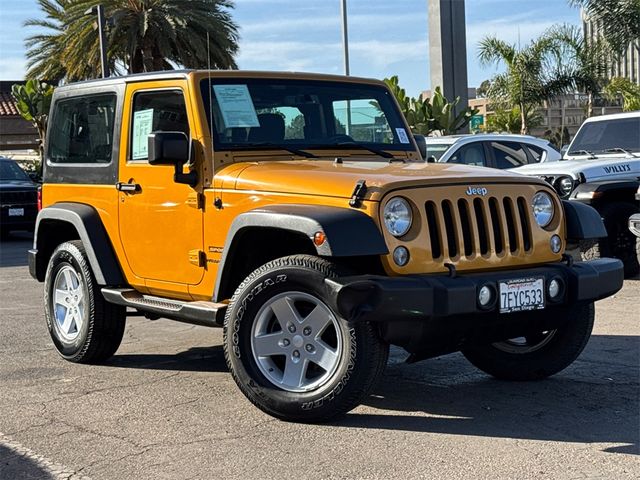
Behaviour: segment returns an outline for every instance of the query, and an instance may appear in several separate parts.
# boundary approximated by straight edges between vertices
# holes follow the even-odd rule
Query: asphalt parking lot
[[[63,361],[54,351],[43,319],[42,286],[29,277],[25,256],[30,237],[17,235],[0,245],[0,479],[73,478],[111,479],[212,478],[417,478],[620,479],[640,477],[640,279],[627,280],[622,292],[597,304],[595,333],[582,356],[563,373],[542,382],[514,383],[496,381],[476,370],[459,353],[407,366],[400,351],[394,351],[383,380],[366,402],[340,421],[327,425],[302,425],[280,422],[261,413],[245,400],[227,373],[221,346],[222,331],[161,320],[129,319],[122,347],[108,364],[101,366],[76,365]]]

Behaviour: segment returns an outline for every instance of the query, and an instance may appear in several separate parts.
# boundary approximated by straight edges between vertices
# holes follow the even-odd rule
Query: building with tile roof
[[[0,155],[2,155],[2,151],[11,150],[37,149],[39,141],[37,131],[31,123],[22,118],[17,109],[15,101],[11,94],[11,85],[18,83],[25,83],[22,81],[0,81]]]

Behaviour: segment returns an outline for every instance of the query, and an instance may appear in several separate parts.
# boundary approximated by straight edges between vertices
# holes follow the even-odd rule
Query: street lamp
[[[109,67],[107,61],[105,30],[105,18],[103,6],[100,4],[90,8],[83,13],[86,15],[97,15],[97,19],[99,35],[100,52],[101,60],[101,68],[102,78],[106,78],[109,77]]]

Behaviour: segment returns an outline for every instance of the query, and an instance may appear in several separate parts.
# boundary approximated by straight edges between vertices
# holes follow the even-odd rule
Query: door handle
[[[135,193],[141,191],[141,187],[139,184],[135,183],[129,183],[119,182],[115,184],[117,191],[120,191],[128,193]]]

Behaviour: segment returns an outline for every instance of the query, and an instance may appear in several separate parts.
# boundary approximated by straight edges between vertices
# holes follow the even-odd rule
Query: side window
[[[539,163],[544,159],[545,151],[539,147],[527,144],[525,146],[528,150],[533,160],[532,164],[533,163]]]
[[[48,148],[48,159],[54,163],[110,163],[112,159],[116,98],[116,94],[102,94],[64,99],[56,102],[50,125]]]
[[[517,167],[528,164],[528,158],[523,146],[521,144],[513,142],[490,142],[490,147],[491,147],[495,158],[496,168],[503,169],[508,169]]]
[[[140,92],[134,95],[131,125],[130,160],[146,160],[148,156],[148,134],[156,131],[177,131],[182,132],[189,136],[190,131],[184,97],[180,90]]]
[[[483,142],[476,142],[462,147],[451,156],[448,161],[450,163],[466,164],[468,165],[483,166],[487,165]]]

